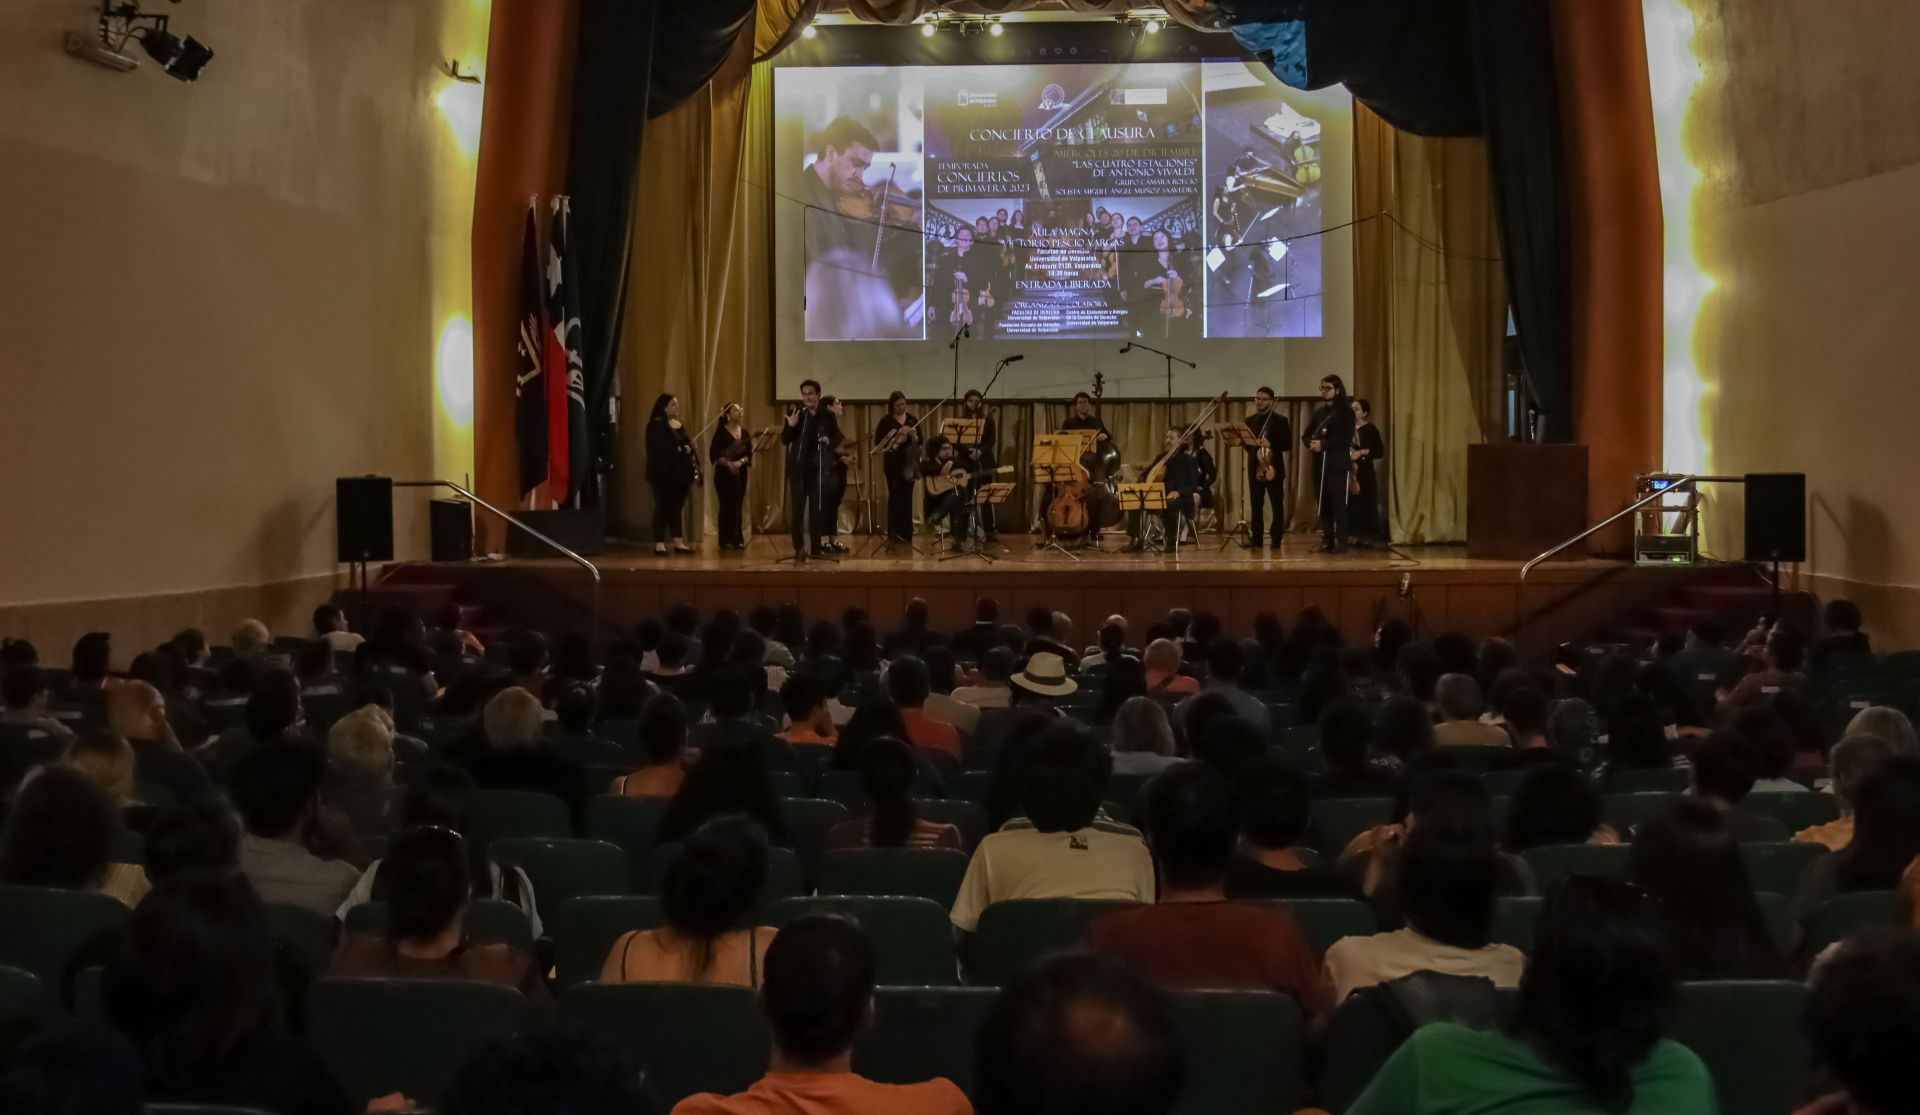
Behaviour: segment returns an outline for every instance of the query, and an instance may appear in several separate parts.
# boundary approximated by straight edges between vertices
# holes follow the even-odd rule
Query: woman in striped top
[[[829,850],[868,847],[930,848],[964,850],[962,836],[956,825],[935,823],[920,817],[913,795],[917,766],[912,749],[900,739],[882,736],[868,743],[861,758],[861,772],[870,803],[867,816],[839,823],[828,831],[826,846]]]

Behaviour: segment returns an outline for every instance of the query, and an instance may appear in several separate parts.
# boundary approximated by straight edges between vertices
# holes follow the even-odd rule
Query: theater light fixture
[[[142,11],[138,0],[115,3],[111,0],[103,0],[98,16],[90,32],[71,32],[65,38],[68,53],[87,61],[124,72],[137,68],[139,62],[125,49],[130,41],[139,41],[143,50],[166,74],[184,82],[194,82],[214,55],[212,49],[190,36],[183,38],[169,31],[169,16]]]
[[[1001,37],[1004,33],[1004,28],[998,19],[991,19],[987,27],[989,34],[995,37]]]
[[[811,23],[809,23],[802,28],[800,33],[803,38],[808,39],[812,39],[816,38],[818,34],[818,29]]]
[[[930,19],[921,24],[921,33],[923,37],[931,38],[937,33],[938,27],[937,21]]]

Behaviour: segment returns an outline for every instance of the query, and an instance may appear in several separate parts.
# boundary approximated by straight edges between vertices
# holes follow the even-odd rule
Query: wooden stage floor
[[[1086,639],[1108,613],[1153,617],[1175,606],[1214,611],[1237,633],[1248,633],[1254,615],[1270,610],[1287,623],[1305,606],[1316,605],[1351,639],[1365,639],[1381,619],[1395,614],[1416,622],[1425,634],[1456,628],[1476,637],[1524,630],[1529,643],[1571,639],[1706,575],[1703,569],[1640,568],[1621,561],[1583,559],[1546,563],[1520,589],[1519,562],[1467,558],[1463,546],[1403,546],[1333,555],[1317,553],[1317,535],[1291,536],[1278,551],[1221,548],[1217,534],[1174,554],[1127,554],[1117,536],[1102,549],[1067,554],[1037,547],[1027,535],[1006,535],[988,556],[945,559],[901,547],[887,554],[862,535],[849,540],[853,553],[836,562],[792,563],[787,542],[758,537],[745,553],[720,553],[710,540],[693,554],[656,557],[649,547],[617,549],[593,559],[602,573],[599,605],[604,622],[623,626],[682,602],[703,611],[797,602],[812,617],[836,617],[845,606],[864,606],[882,630],[891,629],[909,599],[927,599],[935,626],[954,630],[971,621],[976,597],[993,596],[1000,602],[1002,622],[1017,622],[1037,604],[1068,612]],[[561,598],[584,612],[592,608],[593,585],[587,572],[561,558],[396,566],[384,583],[397,592],[447,591],[494,606],[519,622],[542,622]]]

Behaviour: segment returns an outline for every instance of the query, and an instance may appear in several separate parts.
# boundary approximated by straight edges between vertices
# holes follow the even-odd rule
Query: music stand
[[[973,509],[970,519],[970,527],[967,539],[955,552],[941,556],[939,560],[944,561],[967,557],[977,557],[992,563],[997,560],[984,550],[984,529],[981,514],[982,509],[1006,502],[1014,487],[1014,482],[996,482],[979,485],[968,502]]]
[[[1216,424],[1214,428],[1219,435],[1223,458],[1228,449],[1256,449],[1270,445],[1267,440],[1255,435],[1243,419],[1229,419]],[[1224,549],[1243,534],[1247,537],[1246,547],[1250,549],[1259,549],[1260,540],[1252,538],[1248,515],[1249,485],[1243,485],[1240,517],[1238,523],[1224,535],[1220,550]]]
[[[1081,478],[1085,473],[1080,458],[1090,451],[1097,438],[1097,430],[1075,430],[1034,435],[1030,466],[1032,483],[1039,485],[1049,485],[1068,482]],[[1055,549],[1079,562],[1079,557],[1058,542],[1043,514],[1039,517],[1043,540],[1040,550]]]
[[[1169,500],[1167,491],[1163,482],[1120,483],[1116,487],[1116,497],[1117,505],[1123,514],[1130,511],[1139,513],[1142,517],[1137,523],[1137,542],[1143,551],[1150,548],[1157,552],[1162,552],[1167,548],[1163,545],[1149,543],[1149,534],[1144,516],[1149,512],[1163,512],[1167,508]],[[1178,543],[1176,524],[1175,538],[1171,541],[1177,555]]]
[[[964,451],[970,449],[977,450],[983,445],[986,422],[985,418],[969,418],[951,417],[943,420],[939,432],[955,446],[957,456],[964,461],[968,460]],[[983,463],[983,458],[975,456],[969,464],[968,468],[979,468]]]

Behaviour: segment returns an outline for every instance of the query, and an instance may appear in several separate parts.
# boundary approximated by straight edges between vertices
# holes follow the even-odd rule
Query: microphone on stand
[[[1120,355],[1129,353],[1134,346],[1130,341],[1123,348],[1119,350]]]
[[[1004,358],[1000,361],[1002,365],[1008,365],[1022,361],[1024,357],[1023,353]]]

